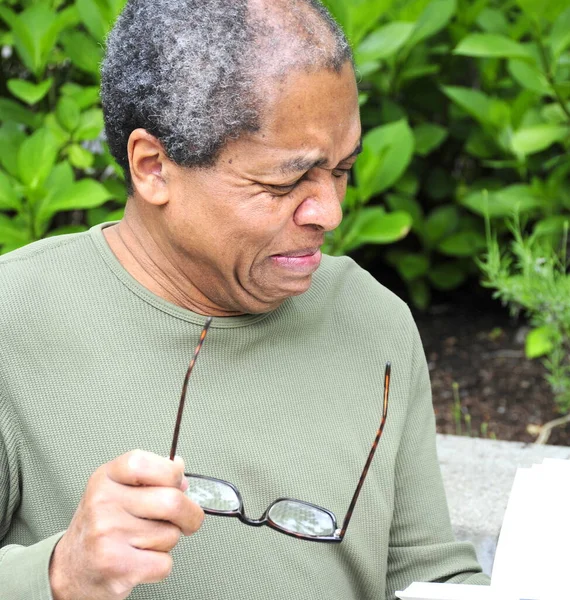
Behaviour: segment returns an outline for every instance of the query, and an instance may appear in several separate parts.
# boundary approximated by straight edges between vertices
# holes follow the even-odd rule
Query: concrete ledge
[[[545,457],[570,459],[570,447],[538,445],[445,435],[437,435],[437,449],[449,506],[452,523],[457,539],[472,541],[475,545],[478,557],[485,573],[490,575],[499,533],[516,470],[520,467],[529,467],[533,464],[540,463]]]

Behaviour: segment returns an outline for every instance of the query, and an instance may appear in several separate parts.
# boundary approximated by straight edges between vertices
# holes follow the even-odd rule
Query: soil
[[[524,442],[535,442],[539,426],[562,415],[557,411],[549,385],[544,378],[545,370],[540,360],[527,360],[524,353],[524,341],[527,330],[524,319],[511,317],[499,301],[492,299],[488,291],[475,285],[448,296],[436,297],[427,311],[414,313],[423,341],[431,376],[438,431],[442,433],[469,435]],[[547,444],[570,446],[570,422],[564,426],[553,429]]]

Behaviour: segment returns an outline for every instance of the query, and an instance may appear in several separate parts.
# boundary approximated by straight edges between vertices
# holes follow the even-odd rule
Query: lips
[[[280,257],[287,257],[296,258],[303,257],[312,256],[319,251],[319,247],[314,247],[310,248],[306,248],[287,252],[280,253],[273,256]]]
[[[312,274],[318,267],[321,261],[322,256],[319,248],[312,247],[280,253],[271,257],[276,266],[301,274]]]

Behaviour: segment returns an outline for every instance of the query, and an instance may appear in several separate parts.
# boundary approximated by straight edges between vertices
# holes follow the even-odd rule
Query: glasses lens
[[[234,490],[226,484],[220,481],[196,477],[186,477],[189,484],[186,494],[195,502],[203,508],[221,513],[238,511],[240,507],[240,501]]]
[[[277,525],[281,528],[287,531],[315,537],[320,536],[329,536],[333,534],[336,528],[336,524],[329,514],[318,508],[297,501],[283,500],[273,505],[269,510],[268,517]]]

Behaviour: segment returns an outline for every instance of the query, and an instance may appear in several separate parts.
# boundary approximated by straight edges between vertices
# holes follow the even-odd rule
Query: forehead
[[[348,61],[340,72],[324,69],[311,72],[302,71],[290,73],[286,77],[267,81],[260,86],[259,96],[262,100],[262,117],[260,130],[244,138],[240,145],[245,152],[253,152],[252,147],[264,156],[254,152],[251,157],[265,159],[269,164],[276,160],[287,170],[295,170],[307,162],[335,163],[350,155],[356,149],[360,136],[360,125],[357,87],[352,66]],[[235,144],[229,144],[236,150]]]
[[[303,126],[310,129],[319,126],[324,126],[332,130],[341,129],[348,120],[358,118],[358,94],[354,72],[351,64],[347,62],[340,72],[324,69],[313,71],[295,71],[281,78],[266,82],[261,90],[262,108],[262,122],[261,133],[266,135],[291,133],[287,131],[292,125]]]

